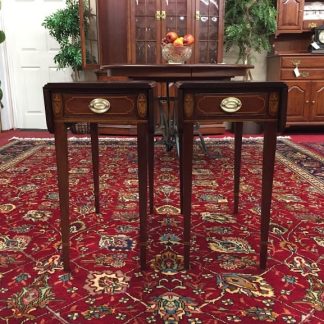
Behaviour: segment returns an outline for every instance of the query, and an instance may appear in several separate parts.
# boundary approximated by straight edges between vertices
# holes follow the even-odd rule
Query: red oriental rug
[[[101,214],[95,214],[92,187],[90,148],[88,139],[70,141],[71,234],[71,260],[72,273],[65,273],[60,262],[60,240],[58,200],[54,145],[52,140],[14,140],[0,150],[0,320],[4,323],[200,323],[324,323],[324,152],[322,144],[295,144],[286,139],[279,139],[276,160],[269,250],[268,269],[262,273],[258,272],[261,157],[262,139],[244,139],[243,145],[240,210],[237,216],[232,215],[233,193],[233,141],[229,139],[211,139],[206,142],[210,153],[219,155],[214,159],[207,157],[196,143],[194,150],[194,171],[191,270],[182,271],[182,218],[179,212],[179,192],[178,161],[174,150],[168,153],[163,146],[157,143],[155,153],[155,213],[149,216],[149,245],[148,249],[149,271],[141,272],[139,268],[136,147],[135,140],[101,139],[100,147]]]

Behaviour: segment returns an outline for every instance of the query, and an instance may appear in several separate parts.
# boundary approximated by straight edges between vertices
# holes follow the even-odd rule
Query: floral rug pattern
[[[182,218],[179,207],[179,176],[178,159],[174,150],[168,151],[158,142],[155,146],[155,212],[148,217],[149,240],[148,253],[149,269],[142,273],[139,268],[137,171],[136,140],[100,139],[100,194],[101,214],[95,214],[92,184],[90,149],[89,140],[70,140],[70,161],[71,273],[64,272],[60,260],[61,243],[54,143],[50,140],[17,140],[0,149],[0,322],[9,323],[208,323],[324,323],[324,155],[320,148],[312,149],[312,144],[298,145],[286,139],[279,139],[276,159],[269,247],[268,267],[263,273],[259,271],[260,198],[262,150],[262,139],[247,139],[243,140],[240,204],[238,216],[232,213],[233,199],[233,141],[229,139],[208,139],[207,146],[213,159],[206,156],[196,142],[194,151],[191,264],[190,271],[183,271],[182,242]]]

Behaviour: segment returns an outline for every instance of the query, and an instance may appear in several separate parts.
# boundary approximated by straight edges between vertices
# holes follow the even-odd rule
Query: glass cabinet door
[[[197,63],[221,63],[223,59],[223,26],[224,8],[223,1],[213,0],[196,0],[195,25],[195,33],[196,37],[195,50],[195,59]]]
[[[97,22],[97,9],[96,0],[81,0],[79,7],[80,25],[80,29],[82,49],[82,59],[84,68],[98,68],[100,60],[99,55],[98,33]]]
[[[182,36],[191,30],[192,23],[188,17],[188,8],[191,9],[191,1],[181,0],[132,0],[130,3],[130,11],[131,15],[130,19],[131,23],[131,29],[130,42],[132,50],[132,63],[141,64],[149,64],[160,63],[162,62],[161,53],[161,42],[166,33],[173,30]]]
[[[141,64],[152,64],[156,63],[157,52],[159,44],[160,26],[159,6],[160,0],[134,0],[130,2],[131,15],[130,19],[131,23],[131,27],[130,44],[132,50],[131,59],[132,63]]]
[[[191,6],[191,1],[181,0],[161,0],[161,9],[163,14],[163,18],[161,21],[161,39],[170,31],[176,32],[179,36],[183,36],[188,33],[193,34],[192,26],[191,11],[192,13]]]

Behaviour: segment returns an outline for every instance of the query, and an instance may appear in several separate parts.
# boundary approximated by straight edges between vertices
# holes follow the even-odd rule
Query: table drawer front
[[[312,80],[323,79],[324,77],[324,72],[323,65],[321,69],[315,69],[299,68],[299,70],[300,76],[296,77],[294,70],[295,69],[282,69],[281,72],[281,80],[297,80],[297,79],[301,80],[305,79],[306,80]]]
[[[245,94],[241,93],[223,93],[221,94],[196,94],[194,100],[194,109],[193,118],[199,119],[216,118],[224,118],[244,116],[267,116],[267,110],[268,94],[266,93]]]
[[[137,119],[137,103],[138,95],[112,95],[108,96],[100,95],[86,95],[65,94],[63,97],[63,117],[84,116],[92,116],[99,115],[103,118],[110,118],[114,119],[116,118],[123,119],[123,118],[127,119],[132,118]],[[95,100],[100,100],[106,104],[103,108],[101,103],[96,105]],[[92,102],[92,108],[90,107]]]
[[[294,56],[290,57],[282,57],[281,62],[281,67],[284,68],[294,68],[298,66],[299,69],[304,68],[318,68],[323,69],[324,63],[324,56],[314,55],[315,56],[303,57]]]

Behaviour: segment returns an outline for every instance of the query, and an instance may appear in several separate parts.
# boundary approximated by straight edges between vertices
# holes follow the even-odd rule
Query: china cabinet
[[[307,126],[324,125],[324,52],[313,50],[314,34],[314,29],[324,24],[324,1],[290,0],[277,0],[277,29],[276,34],[273,40],[273,52],[268,56],[267,65],[267,80],[275,81],[277,80],[284,81],[288,86],[287,126]]]
[[[221,63],[223,59],[223,33],[224,1],[177,0],[80,0],[80,20],[84,68],[98,68],[103,65],[118,64],[143,64],[164,63],[161,54],[161,41],[167,32],[174,31],[181,35],[188,33],[193,34],[195,38],[194,51],[189,63]]]

